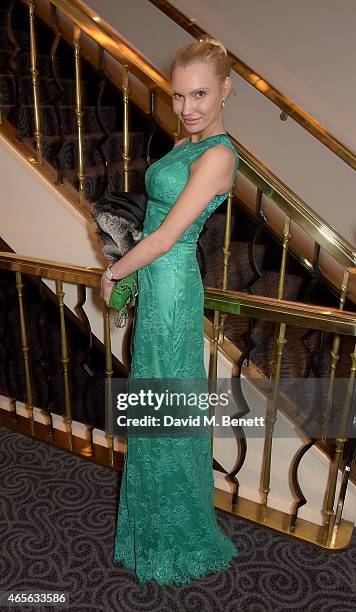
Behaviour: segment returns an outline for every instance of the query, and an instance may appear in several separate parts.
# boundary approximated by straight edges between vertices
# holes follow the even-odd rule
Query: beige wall
[[[356,53],[356,4],[354,0],[299,0],[295,2],[279,0],[225,0],[219,4],[214,0],[174,0],[174,4],[190,17],[196,17],[201,27],[218,37],[222,37],[229,48],[252,68],[261,74],[276,87],[311,114],[341,140],[356,150],[356,126],[355,115],[356,81],[355,61]]]
[[[0,183],[1,187],[0,210],[0,235],[17,254],[88,267],[104,268],[106,260],[101,254],[91,227],[84,219],[26,160],[0,135]],[[84,308],[91,324],[93,332],[103,343],[104,339],[103,316],[103,302],[99,295],[99,290],[88,288],[87,299]],[[78,293],[75,285],[64,283],[64,301],[67,307],[73,310],[78,302]],[[120,360],[122,356],[121,350],[123,330],[118,330],[111,321],[112,351]],[[55,292],[55,282],[47,279],[46,284]]]
[[[222,4],[212,0],[175,0],[174,5],[183,9],[209,32],[220,39],[249,65],[260,72],[273,84],[311,113],[341,140],[356,150],[356,127],[354,107],[356,96],[356,74],[354,67],[356,40],[354,34],[356,22],[356,3],[352,0],[300,0],[296,3],[279,0],[226,0]],[[279,118],[279,109],[236,74],[233,79],[237,95],[229,100],[225,113],[226,128],[245,146],[350,242],[356,244],[355,192],[356,188],[355,172],[291,119],[283,122]],[[167,74],[170,58],[178,47],[191,41],[191,37],[146,0],[86,0],[89,5],[160,69]]]

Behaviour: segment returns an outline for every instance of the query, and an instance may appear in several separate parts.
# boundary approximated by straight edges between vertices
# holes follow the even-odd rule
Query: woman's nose
[[[182,113],[185,116],[191,114],[192,108],[191,102],[189,100],[185,100],[183,104]]]

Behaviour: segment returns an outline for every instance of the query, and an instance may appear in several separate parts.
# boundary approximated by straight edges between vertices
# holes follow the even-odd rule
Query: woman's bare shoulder
[[[196,167],[207,167],[212,164],[217,164],[217,168],[218,167],[229,170],[229,168],[235,165],[236,159],[235,153],[233,151],[229,146],[223,143],[220,143],[211,147],[210,147],[199,156],[199,158],[194,161],[191,168]]]

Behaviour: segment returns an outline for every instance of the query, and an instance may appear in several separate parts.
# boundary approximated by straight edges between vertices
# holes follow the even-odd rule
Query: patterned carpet
[[[182,587],[160,587],[154,581],[140,587],[134,574],[119,566],[113,566],[111,559],[117,509],[118,477],[116,472],[1,427],[0,432],[0,508],[0,590],[60,590],[69,592],[70,605],[62,610],[106,612],[166,611],[283,612],[343,612],[356,610],[356,532],[349,550],[338,554],[330,554],[236,519],[217,510],[218,525],[239,545],[240,556],[226,573],[215,574]],[[49,607],[23,608],[30,610],[54,610]]]

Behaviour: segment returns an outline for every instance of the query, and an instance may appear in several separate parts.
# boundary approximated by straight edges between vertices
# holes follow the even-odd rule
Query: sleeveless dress
[[[231,560],[240,554],[234,543],[223,534],[217,524],[214,507],[214,485],[210,437],[168,438],[128,436],[125,462],[122,476],[113,562],[134,570],[141,583],[154,580],[159,584],[187,584],[210,573],[228,570]],[[207,379],[204,363],[204,289],[196,257],[197,240],[205,222],[227,197],[227,192],[213,198],[204,210],[167,253],[138,270],[138,302],[136,308],[132,360],[130,378]],[[236,150],[226,134],[217,134],[195,143],[188,140],[177,146],[146,170],[145,181],[148,196],[142,238],[158,228],[188,182],[191,163],[211,147],[222,143],[232,149],[236,157],[234,176],[235,180],[239,158]]]

